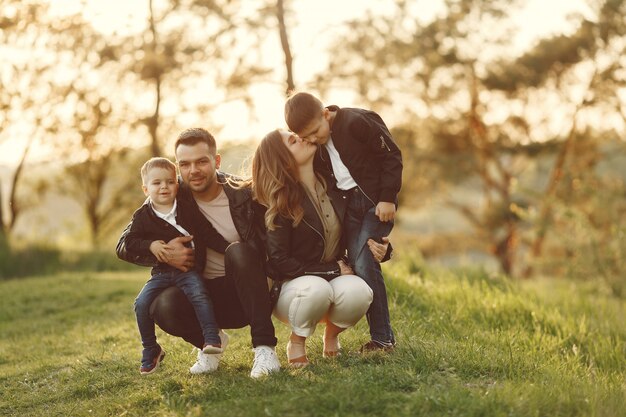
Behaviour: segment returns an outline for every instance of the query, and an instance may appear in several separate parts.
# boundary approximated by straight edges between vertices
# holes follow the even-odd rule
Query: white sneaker
[[[280,370],[280,364],[274,347],[271,347],[262,345],[254,348],[255,356],[250,376],[251,377],[256,379],[267,375],[273,372]]]
[[[213,372],[217,370],[219,365],[219,362],[222,356],[222,353],[217,354],[206,354],[201,350],[199,349],[196,363],[190,368],[190,374],[200,374]],[[224,332],[220,330],[219,334],[221,341],[222,347],[222,351],[224,351],[229,341],[229,336]]]

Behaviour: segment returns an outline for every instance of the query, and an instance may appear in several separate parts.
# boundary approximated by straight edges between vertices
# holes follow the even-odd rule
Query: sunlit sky
[[[294,74],[296,87],[302,88],[312,79],[313,75],[322,71],[327,66],[328,56],[325,51],[341,22],[361,16],[370,10],[378,14],[387,12],[391,2],[376,0],[360,0],[358,9],[353,1],[323,0],[293,0],[285,2],[295,13],[288,25],[291,47],[294,54]],[[284,125],[282,112],[284,84],[268,84],[254,87],[251,91],[255,105],[254,113],[247,123],[242,123],[242,114],[248,114],[248,110],[241,104],[228,105],[218,110],[213,116],[225,126],[218,136],[218,143],[221,138],[230,140],[258,138],[271,129]],[[515,34],[514,46],[521,51],[527,48],[538,38],[554,33],[564,32],[570,29],[567,23],[567,14],[577,11],[587,16],[590,12],[583,0],[527,0],[525,10],[516,16],[516,22],[521,30]],[[142,26],[147,20],[148,0],[51,0],[52,11],[60,15],[81,10],[93,23],[96,28],[104,32]],[[16,152],[21,154],[24,138],[13,138],[0,144],[0,164],[11,165],[16,161]],[[415,7],[419,8],[421,19],[428,21],[442,9],[442,2],[438,0],[415,0]],[[331,91],[324,101],[342,106],[359,106],[354,97],[344,91]],[[268,50],[275,50],[277,65],[283,65],[283,57],[277,35],[266,40],[276,45],[268,45]],[[35,150],[31,155],[31,159],[46,158]],[[393,115],[384,115],[385,119],[393,123]],[[132,22],[141,22],[138,26]]]

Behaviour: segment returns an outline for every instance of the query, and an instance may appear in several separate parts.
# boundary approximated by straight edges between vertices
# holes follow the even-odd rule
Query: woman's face
[[[303,165],[312,160],[317,148],[317,145],[304,141],[292,132],[281,130],[280,133],[284,144],[294,157],[298,165]]]

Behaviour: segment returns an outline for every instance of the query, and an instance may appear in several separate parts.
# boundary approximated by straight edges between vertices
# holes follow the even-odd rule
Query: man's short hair
[[[311,94],[304,92],[299,92],[287,99],[285,106],[285,120],[290,130],[298,134],[310,124],[314,120],[320,117],[323,111],[324,106],[320,100]]]
[[[205,143],[208,145],[210,153],[215,156],[217,150],[215,138],[214,139],[213,135],[203,128],[188,128],[179,134],[177,139],[175,143],[175,151],[179,145],[185,145],[192,146],[198,143]]]
[[[176,166],[173,162],[166,158],[162,157],[153,157],[144,163],[141,169],[141,173],[142,183],[146,186],[146,178],[148,174],[148,171],[154,168],[160,168],[170,170],[176,175]]]

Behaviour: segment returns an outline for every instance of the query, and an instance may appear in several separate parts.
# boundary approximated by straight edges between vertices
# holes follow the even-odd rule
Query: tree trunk
[[[4,220],[3,200],[2,197],[2,187],[1,178],[0,181],[0,248],[2,248],[6,242],[7,240],[7,232]]]
[[[156,91],[156,101],[154,113],[148,120],[148,127],[152,142],[151,143],[151,152],[153,156],[160,156],[161,152],[158,137],[158,131],[160,111],[161,89],[161,78],[159,74],[154,79]],[[153,0],[149,0],[150,24],[150,29],[152,36],[152,42],[151,47],[153,53],[156,57],[157,33],[154,19]]]
[[[283,0],[277,0],[277,17],[279,25],[279,30],[282,49],[285,56],[285,62],[287,78],[286,96],[289,96],[295,89],[293,78],[293,73],[292,64],[293,60],[290,49],[287,31],[285,23],[284,8],[284,4]]]
[[[161,80],[159,75],[155,80],[156,86],[156,105],[154,113],[150,118],[148,123],[148,127],[151,138],[151,150],[152,156],[161,156],[161,153],[158,136],[159,114],[160,110],[161,90]]]
[[[10,218],[8,224],[8,232],[12,231],[16,223],[18,218],[21,213],[21,209],[17,201],[16,196],[16,192],[18,183],[22,173],[27,156],[33,141],[34,136],[30,136],[26,147],[24,151],[21,159],[15,171],[12,182],[11,187],[9,202]]]
[[[571,152],[575,136],[577,123],[576,120],[580,107],[578,107],[574,113],[572,125],[567,138],[560,149],[550,176],[547,187],[543,196],[543,202],[539,216],[537,233],[530,250],[531,260],[537,259],[542,255],[545,239],[549,229],[551,221],[553,204],[551,200],[555,195],[559,184],[562,178],[565,165],[567,158]],[[533,267],[530,263],[524,272],[524,277],[530,277],[534,271]]]

